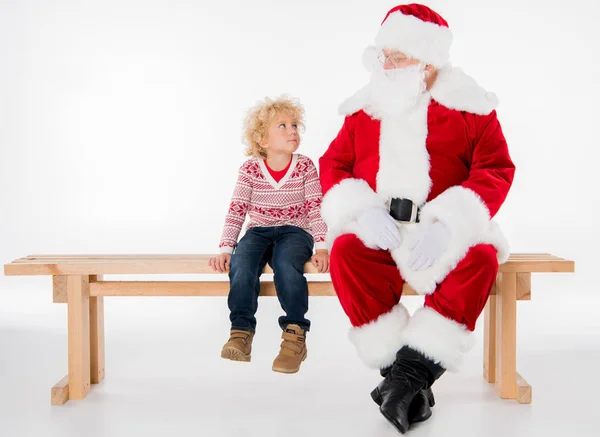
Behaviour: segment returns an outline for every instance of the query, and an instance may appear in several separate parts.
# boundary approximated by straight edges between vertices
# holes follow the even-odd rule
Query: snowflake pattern
[[[240,167],[238,179],[225,221],[223,232],[219,247],[233,248],[235,246],[247,214],[250,219],[246,229],[257,226],[278,226],[291,225],[300,227],[311,233],[316,243],[324,243],[327,228],[320,214],[322,198],[321,188],[316,168],[310,158],[298,154],[296,165],[287,181],[279,189],[275,189],[266,179],[259,164],[258,158],[252,158],[248,160]]]

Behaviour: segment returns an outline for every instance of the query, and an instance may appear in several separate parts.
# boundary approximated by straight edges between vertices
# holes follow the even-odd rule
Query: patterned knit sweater
[[[294,154],[287,173],[280,181],[276,182],[266,168],[264,160],[254,157],[247,160],[239,169],[237,181],[227,215],[221,240],[219,246],[221,252],[232,253],[235,247],[247,213],[251,217],[246,229],[259,226],[266,227],[290,225],[300,227],[313,235],[316,249],[326,249],[325,236],[327,229],[320,213],[322,193],[316,167],[309,157],[299,154]]]

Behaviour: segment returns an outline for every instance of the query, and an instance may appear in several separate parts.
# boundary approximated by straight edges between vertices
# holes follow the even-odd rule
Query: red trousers
[[[404,281],[395,262],[388,251],[367,248],[355,234],[345,234],[335,240],[330,255],[330,269],[332,281],[340,302],[352,325],[358,327],[376,320],[380,315],[390,312],[394,306],[398,304],[401,298]],[[467,254],[439,285],[433,293],[425,297],[425,306],[445,317],[465,326],[468,331],[473,331],[477,320],[487,301],[498,270],[497,251],[491,244],[480,244],[470,248]]]

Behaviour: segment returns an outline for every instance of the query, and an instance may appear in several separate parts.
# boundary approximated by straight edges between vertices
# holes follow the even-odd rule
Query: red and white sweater
[[[231,201],[219,247],[221,252],[232,253],[235,247],[247,213],[251,217],[246,229],[259,226],[266,227],[290,225],[300,227],[313,235],[316,249],[326,249],[325,238],[327,228],[321,216],[322,191],[316,167],[310,158],[300,154],[294,154],[287,173],[279,182],[275,181],[268,170],[263,159],[253,157],[247,160],[239,169],[237,181]]]

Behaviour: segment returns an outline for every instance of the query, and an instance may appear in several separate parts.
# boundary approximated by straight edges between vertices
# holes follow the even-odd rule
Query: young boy
[[[279,301],[285,314],[279,318],[279,324],[283,331],[280,351],[271,368],[276,372],[296,373],[307,356],[305,337],[310,328],[310,321],[304,317],[308,309],[308,285],[303,273],[305,263],[310,259],[320,272],[325,273],[329,267],[329,258],[325,243],[326,226],[320,215],[322,195],[316,167],[308,157],[293,153],[298,149],[300,141],[299,127],[303,127],[304,108],[297,102],[282,97],[275,100],[266,99],[250,110],[244,125],[244,141],[247,146],[246,155],[251,157],[239,169],[237,182],[226,218],[220,246],[221,255],[209,259],[209,264],[215,271],[224,272],[229,267],[230,289],[228,300],[230,312],[231,329],[229,341],[223,346],[221,357],[236,361],[250,361],[252,342],[256,325],[255,316],[260,288],[259,278],[267,261],[273,269],[275,285]],[[250,219],[245,235],[236,242],[247,213]],[[313,256],[313,244],[317,252]]]

